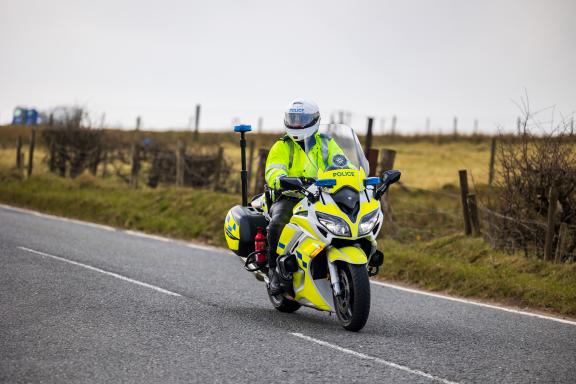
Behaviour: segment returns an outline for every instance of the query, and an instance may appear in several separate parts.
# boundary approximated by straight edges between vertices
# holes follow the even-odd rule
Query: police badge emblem
[[[332,161],[334,165],[342,167],[346,165],[347,164],[347,160],[346,157],[341,154],[336,154],[338,155],[333,156]]]

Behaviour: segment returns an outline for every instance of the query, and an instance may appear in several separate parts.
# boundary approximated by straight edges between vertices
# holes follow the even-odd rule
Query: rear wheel
[[[335,308],[337,316],[342,326],[349,331],[359,331],[365,326],[370,312],[370,285],[367,270],[365,265],[359,265],[344,263],[338,264],[338,273],[342,290],[342,295],[334,297]]]
[[[282,294],[278,295],[271,295],[268,290],[268,295],[271,302],[276,310],[285,313],[291,313],[296,311],[302,306],[298,302],[285,298]]]

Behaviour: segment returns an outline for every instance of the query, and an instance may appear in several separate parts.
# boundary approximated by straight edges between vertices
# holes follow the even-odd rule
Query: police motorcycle
[[[292,313],[304,305],[322,311],[335,312],[342,326],[349,331],[359,331],[365,326],[370,310],[370,289],[369,276],[376,275],[383,262],[384,254],[377,249],[377,236],[382,227],[383,219],[380,199],[392,184],[400,179],[401,172],[396,170],[386,171],[381,177],[368,177],[369,166],[353,128],[340,124],[320,125],[319,133],[334,139],[340,149],[326,169],[317,169],[314,161],[310,160],[312,145],[304,144],[309,163],[314,169],[315,178],[285,177],[281,179],[280,191],[267,189],[265,193],[252,199],[251,204],[247,203],[245,141],[245,133],[251,130],[250,126],[243,125],[234,127],[241,135],[240,143],[242,152],[242,205],[234,206],[227,214],[224,225],[224,234],[229,248],[240,257],[246,269],[268,285],[266,237],[266,228],[270,219],[267,208],[271,206],[273,193],[298,193],[302,198],[294,208],[292,218],[282,231],[277,250],[278,255],[277,264],[284,291],[281,295],[268,294],[272,304],[278,311]]]

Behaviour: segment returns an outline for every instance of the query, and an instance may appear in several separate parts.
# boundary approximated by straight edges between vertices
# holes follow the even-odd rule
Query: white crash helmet
[[[298,99],[291,102],[286,110],[284,122],[286,129],[286,133],[295,141],[299,141],[304,140],[314,135],[318,131],[320,122],[320,113],[317,104],[311,101]]]

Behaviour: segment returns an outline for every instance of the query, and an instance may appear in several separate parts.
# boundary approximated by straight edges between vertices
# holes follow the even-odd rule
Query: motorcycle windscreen
[[[344,169],[364,170],[364,174],[369,175],[369,165],[356,134],[352,128],[344,124],[325,124],[320,125],[318,133],[305,141],[305,149],[309,162],[315,169],[315,174],[321,171]]]

